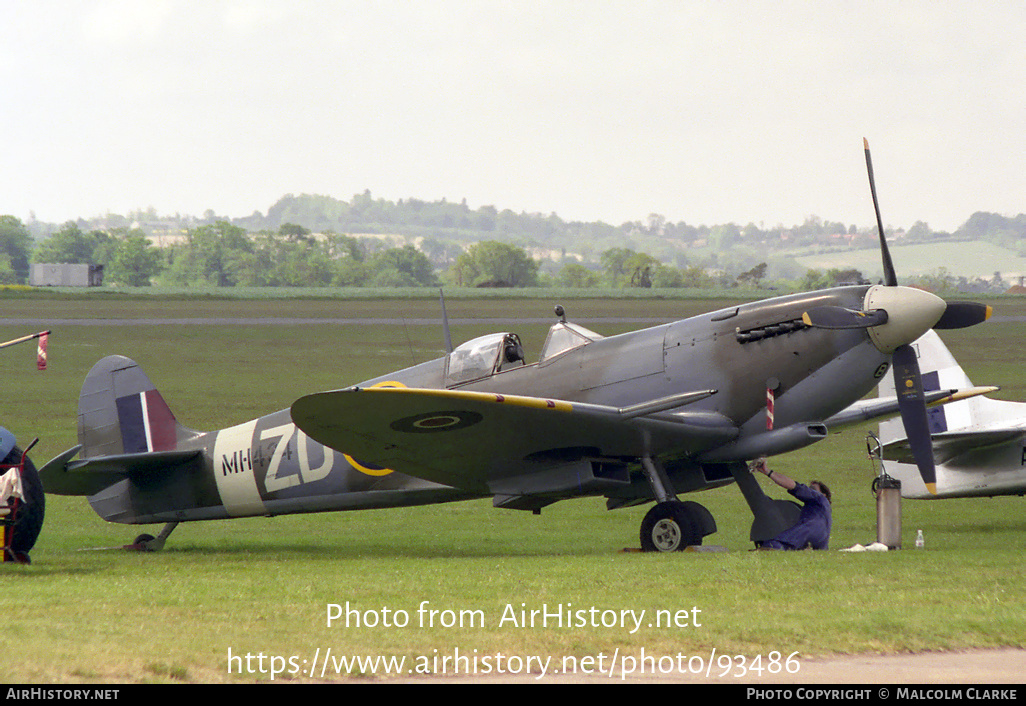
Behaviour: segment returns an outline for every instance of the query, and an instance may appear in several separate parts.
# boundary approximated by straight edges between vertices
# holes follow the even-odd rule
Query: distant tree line
[[[519,214],[489,206],[471,210],[465,202],[375,199],[366,191],[347,202],[325,196],[284,196],[264,215],[257,212],[246,218],[228,219],[209,210],[201,217],[158,217],[154,209],[43,228],[37,221],[27,226],[13,216],[0,216],[0,283],[26,282],[30,262],[104,264],[106,283],[126,286],[167,285],[182,286],[433,287],[442,284],[473,287],[678,288],[767,287],[810,289],[866,280],[855,270],[805,270],[789,259],[785,252],[813,253],[876,246],[875,228],[863,230],[813,217],[791,228],[728,224],[704,227],[672,222],[657,214],[617,226],[600,223],[565,222],[553,214]],[[921,220],[900,235],[903,243],[964,239],[985,239],[1026,255],[1026,214],[1012,218],[979,211],[953,234],[933,231]],[[926,287],[948,289],[968,286],[945,271],[923,278]],[[153,243],[153,235],[172,236],[173,244],[158,249]],[[999,272],[984,284],[995,287],[1001,284]]]
[[[34,262],[100,264],[105,266],[105,283],[144,287],[155,282],[168,286],[372,286],[389,287],[438,285],[438,278],[431,263],[423,253],[411,246],[372,251],[353,237],[328,233],[315,239],[304,227],[286,224],[276,233],[264,232],[249,234],[241,227],[221,221],[189,230],[183,241],[164,248],[156,248],[140,229],[84,232],[74,223],[68,223],[40,244],[32,255]]]
[[[145,287],[155,282],[165,286],[434,287],[442,283],[466,287],[530,287],[542,285],[578,288],[661,288],[760,287],[768,266],[763,262],[738,276],[713,276],[699,266],[674,267],[660,262],[650,255],[627,248],[612,248],[601,253],[599,266],[592,269],[571,258],[551,273],[542,273],[540,264],[522,248],[496,241],[476,242],[457,255],[449,269],[439,272],[425,253],[409,245],[387,248],[377,242],[334,233],[314,234],[302,226],[286,223],[275,232],[262,231],[254,234],[224,221],[192,228],[181,242],[157,249],[139,229],[116,228],[111,231],[84,231],[70,221],[38,245],[30,258],[36,262],[104,264],[107,284]],[[29,262],[27,230],[9,216],[0,222],[14,255],[0,255],[0,264]],[[808,288],[831,286],[847,279],[862,279],[856,271],[831,271],[825,274],[809,270],[801,284]],[[5,281],[16,281],[14,265],[7,267]]]
[[[29,268],[29,260],[33,239],[25,225],[18,219],[10,215],[0,215],[0,284],[12,284],[26,281]]]

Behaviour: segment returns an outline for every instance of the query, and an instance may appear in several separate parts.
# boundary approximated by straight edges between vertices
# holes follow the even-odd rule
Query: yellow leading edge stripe
[[[393,469],[387,468],[382,468],[364,464],[348,454],[344,453],[342,454],[351,467],[360,472],[366,475],[377,477],[381,477],[393,473]],[[404,383],[397,381],[381,381],[369,387],[373,388],[388,389],[407,388]]]
[[[496,393],[473,391],[463,391],[411,388],[398,388],[383,387],[366,388],[366,391],[380,392],[396,392],[457,400],[464,400],[491,403],[498,403],[540,409],[552,409],[564,412],[569,412],[573,410],[573,404],[565,401]]]

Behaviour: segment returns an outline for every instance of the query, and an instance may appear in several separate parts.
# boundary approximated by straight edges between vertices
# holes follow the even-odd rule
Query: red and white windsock
[[[775,395],[772,387],[767,387],[766,394],[766,430],[772,430],[774,425],[774,407]]]
[[[50,330],[28,335],[0,343],[0,349],[15,345],[35,339],[38,339],[37,356],[37,368],[40,370],[46,370],[47,350],[47,340]]]
[[[47,362],[47,355],[48,331],[40,334],[38,338],[37,351],[37,369],[41,371],[46,370]]]

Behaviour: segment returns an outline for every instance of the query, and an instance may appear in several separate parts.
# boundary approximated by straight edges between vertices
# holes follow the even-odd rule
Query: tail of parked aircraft
[[[182,442],[201,434],[179,424],[161,395],[135,362],[125,356],[108,356],[94,365],[84,381],[79,401],[78,422],[79,445],[67,450],[46,464],[39,472],[45,491],[52,494],[89,496],[94,508],[105,519],[122,522],[132,522],[136,516],[128,489],[122,482],[143,482],[154,489],[171,480],[178,471],[199,462],[200,449],[182,449]]]
[[[179,440],[195,436],[196,432],[180,425],[161,395],[136,362],[124,356],[108,356],[94,365],[84,381],[79,401],[78,420],[78,434],[82,458],[152,452],[174,451],[178,446]]]
[[[902,481],[902,496],[915,498],[979,496],[1023,493],[1026,479],[1023,463],[1026,457],[1021,443],[1026,430],[1026,403],[997,400],[977,396],[936,407],[928,411],[929,424],[937,470],[937,494],[933,497],[926,489],[913,462],[901,419],[888,420],[880,424],[879,437],[883,450],[885,472]],[[932,329],[912,344],[917,353],[925,392],[948,388],[966,389],[973,387],[966,374],[936,333]],[[881,380],[879,396],[894,395],[893,382],[888,376]]]

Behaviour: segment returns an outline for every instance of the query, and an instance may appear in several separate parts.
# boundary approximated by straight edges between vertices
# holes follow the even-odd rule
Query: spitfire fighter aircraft
[[[935,493],[928,490],[921,479],[900,421],[888,420],[880,424],[879,445],[873,448],[886,474],[901,481],[901,495],[910,498],[952,498],[1026,494],[1026,403],[975,397],[928,410],[928,416],[936,474]],[[962,368],[935,332],[929,331],[911,345],[917,351],[925,390],[934,390],[949,386],[969,388],[971,383]],[[885,379],[880,387],[880,395],[893,394]]]
[[[536,511],[562,499],[603,495],[611,509],[657,501],[641,524],[641,546],[645,550],[674,551],[699,543],[717,527],[707,508],[676,496],[737,482],[755,517],[750,534],[754,542],[772,537],[795,522],[797,505],[767,499],[747,469],[747,460],[802,448],[824,438],[831,427],[900,412],[926,484],[934,481],[925,403],[948,396],[948,390],[924,395],[911,343],[929,329],[971,326],[987,318],[988,308],[972,303],[948,303],[924,291],[898,286],[876,206],[885,276],[883,285],[849,286],[758,301],[608,338],[568,320],[561,308],[536,359],[529,363],[517,334],[502,331],[463,343],[443,357],[342,389],[299,397],[290,408],[220,431],[198,432],[180,425],[155,387],[132,360],[114,355],[99,361],[86,378],[79,403],[79,445],[53,459],[39,472],[48,493],[86,495],[94,510],[106,520],[125,523],[167,523],[158,537],[139,536],[137,547],[158,550],[177,522],[249,516],[391,507],[490,497],[496,507]],[[900,392],[895,399],[864,399],[893,365]],[[865,151],[875,205],[876,198],[868,147]]]

